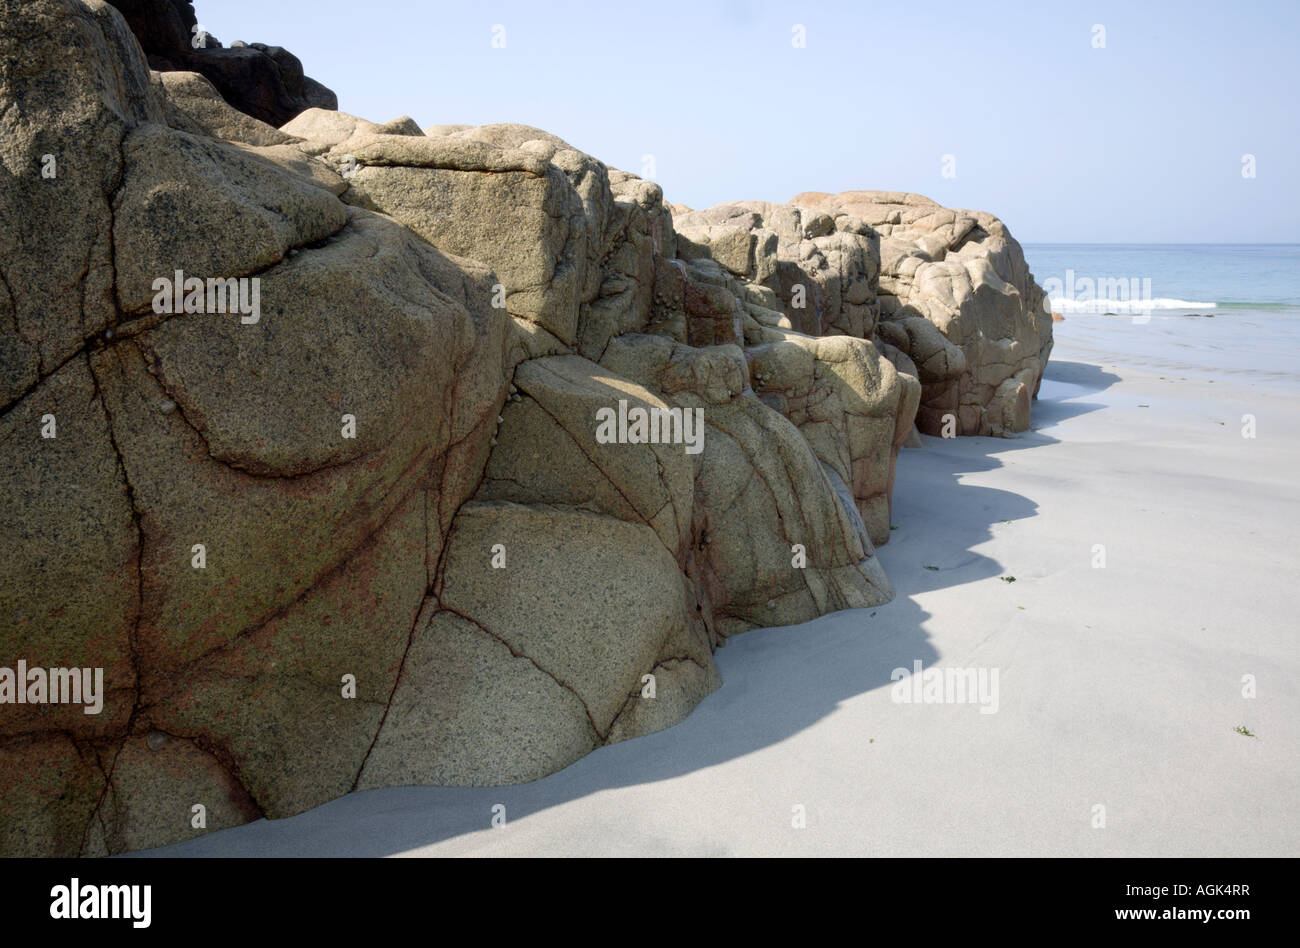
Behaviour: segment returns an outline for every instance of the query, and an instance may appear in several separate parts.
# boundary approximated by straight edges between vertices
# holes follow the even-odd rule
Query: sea
[[[1087,320],[1090,335],[1103,324],[1128,344],[1162,360],[1165,367],[1203,377],[1228,369],[1300,391],[1300,244],[1023,244],[1026,259],[1037,282],[1047,291],[1053,311],[1064,315],[1066,322]],[[1070,336],[1064,326],[1058,336]]]

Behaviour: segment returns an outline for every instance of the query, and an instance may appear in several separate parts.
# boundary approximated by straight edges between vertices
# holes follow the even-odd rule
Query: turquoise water
[[[1158,314],[1212,313],[1226,317],[1240,311],[1271,312],[1300,317],[1300,244],[1192,244],[1168,245],[1027,244],[1023,247],[1033,275],[1055,301],[1065,303],[1052,307],[1061,312],[1079,311],[1090,296],[1123,303],[1127,291],[1138,290],[1127,298],[1143,300],[1132,308]],[[1106,312],[1104,303],[1090,310]],[[1112,307],[1112,311],[1125,312],[1121,307]]]
[[[1065,314],[1066,321],[1056,328],[1061,346],[1078,345],[1087,361],[1128,362],[1206,381],[1230,374],[1254,384],[1282,385],[1300,392],[1300,245],[1132,245],[1026,244],[1023,249],[1034,277],[1053,297],[1052,309]],[[1091,307],[1087,293],[1076,293],[1073,301],[1056,286],[1071,286],[1106,290],[1107,303]],[[1114,297],[1135,287],[1143,297],[1127,309]]]

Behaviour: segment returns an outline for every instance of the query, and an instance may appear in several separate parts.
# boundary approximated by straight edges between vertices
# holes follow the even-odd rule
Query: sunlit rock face
[[[1020,246],[1000,220],[985,212],[947,209],[920,195],[893,192],[853,191],[836,195],[808,192],[791,201],[825,209],[837,218],[859,221],[878,236],[880,259],[878,294],[880,309],[879,337],[907,353],[917,368],[923,391],[916,425],[924,433],[1006,436],[1029,428],[1031,401],[1037,394],[1052,345],[1052,317],[1043,292],[1031,275]]]

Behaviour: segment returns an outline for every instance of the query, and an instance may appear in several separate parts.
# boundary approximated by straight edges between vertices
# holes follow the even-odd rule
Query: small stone
[[[768,609],[774,609],[776,605],[775,600],[768,600],[766,605]]]
[[[161,403],[159,407],[160,411],[165,414],[169,414],[175,410],[177,406],[175,402],[170,400],[166,400]]]
[[[149,749],[155,751],[160,750],[167,745],[169,739],[167,735],[159,731],[152,731],[146,739],[146,743]]]

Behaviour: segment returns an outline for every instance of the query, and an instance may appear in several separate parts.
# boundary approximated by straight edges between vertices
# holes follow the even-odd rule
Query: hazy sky
[[[226,44],[238,39],[282,45],[301,57],[308,73],[338,92],[341,109],[378,122],[408,113],[421,125],[514,121],[544,128],[609,164],[639,174],[653,155],[653,174],[669,200],[698,208],[730,200],[787,200],[804,190],[888,189],[921,192],[944,204],[996,212],[1022,242],[1300,242],[1300,6],[1296,0],[1253,3],[1143,2],[762,2],[758,0],[696,0],[692,2],[441,2],[401,0],[196,0],[199,22]],[[1256,178],[1242,177],[1244,155],[1254,155]],[[496,26],[504,27],[504,49],[492,46]],[[795,47],[796,25],[804,27],[805,47]]]

